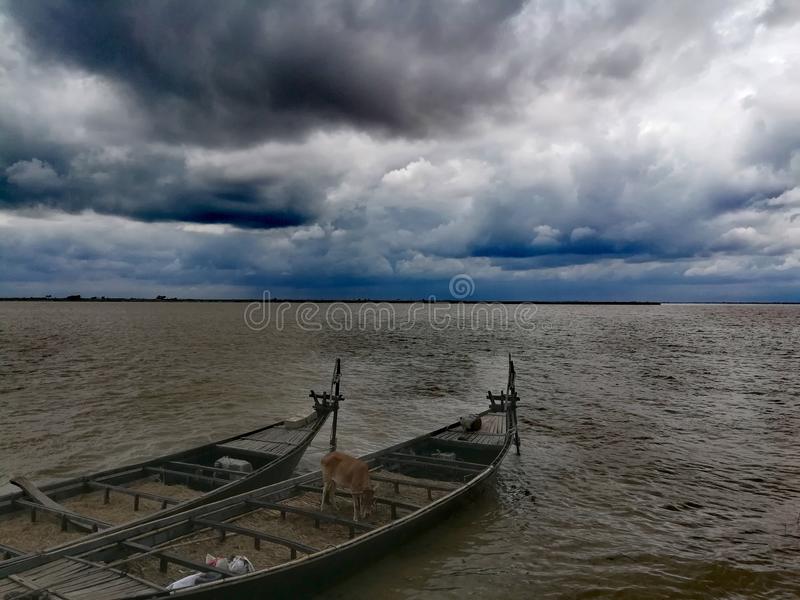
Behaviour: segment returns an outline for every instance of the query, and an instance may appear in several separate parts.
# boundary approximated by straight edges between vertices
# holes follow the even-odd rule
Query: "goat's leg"
[[[333,506],[335,510],[338,510],[338,503],[337,499],[336,492],[337,487],[335,481],[331,480],[329,484],[329,499]]]
[[[324,482],[323,486],[321,502],[320,509],[321,512],[324,512],[324,508],[327,494],[328,494],[329,487],[329,483],[328,482]]]
[[[361,500],[360,494],[352,493],[353,506],[354,512],[354,517],[352,518],[358,523],[359,519]]]

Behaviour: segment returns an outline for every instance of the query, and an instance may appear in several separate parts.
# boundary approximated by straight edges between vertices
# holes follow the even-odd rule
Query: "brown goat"
[[[343,452],[335,451],[328,454],[321,459],[321,463],[323,478],[323,490],[320,510],[323,510],[327,497],[336,509],[336,490],[337,486],[348,489],[352,495],[354,512],[353,520],[358,521],[360,517],[367,518],[375,508],[374,490],[371,484],[368,464]]]

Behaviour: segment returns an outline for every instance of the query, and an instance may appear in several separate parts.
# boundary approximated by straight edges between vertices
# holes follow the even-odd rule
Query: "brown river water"
[[[319,315],[297,319],[297,304],[269,323],[246,324],[244,303],[28,303],[0,302],[0,490],[12,474],[23,473],[43,481],[136,461],[236,433],[305,410],[309,388],[327,389],[334,358],[342,357],[344,405],[340,416],[339,449],[359,454],[418,435],[484,406],[486,392],[505,386],[507,351],[515,356],[523,454],[506,456],[495,487],[439,526],[324,592],[324,597],[347,598],[723,598],[800,598],[800,306],[690,305],[638,306],[540,306],[533,315],[488,324],[450,307],[449,320],[406,305],[392,305],[398,320],[380,327],[344,320],[346,309],[330,322]],[[303,470],[315,469],[328,444],[324,431],[299,466]]]

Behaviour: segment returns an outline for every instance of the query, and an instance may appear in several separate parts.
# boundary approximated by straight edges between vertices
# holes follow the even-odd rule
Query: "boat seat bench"
[[[486,469],[489,465],[487,464],[470,462],[457,459],[445,459],[431,456],[398,452],[394,452],[386,455],[392,459],[396,458],[407,459],[411,459],[422,463],[449,468],[453,467],[478,471]]]
[[[22,506],[31,510],[31,520],[35,522],[37,511],[53,514],[61,518],[62,531],[66,531],[68,524],[72,524],[80,529],[94,532],[111,526],[109,523],[63,509],[59,509],[26,500],[18,499],[14,501],[17,505]]]
[[[418,505],[403,501],[399,501],[389,498],[378,496],[374,496],[375,503],[389,506],[391,509],[391,515],[394,520],[398,517],[396,512],[398,508],[412,512],[423,509],[423,506]],[[297,486],[297,490],[322,494],[324,488],[317,486],[303,484]],[[340,497],[351,498],[351,493],[336,489],[336,495]]]
[[[437,463],[421,460],[421,457],[406,455],[402,456],[398,455],[396,456],[386,456],[379,459],[382,464],[390,466],[395,465],[414,467],[425,470],[437,470],[451,473],[458,472],[470,476],[475,476],[489,465],[479,468],[463,466],[456,461],[448,461],[444,463]]]
[[[13,547],[2,544],[0,544],[0,556],[2,556],[6,559],[12,558],[16,556],[22,556],[23,552]]]
[[[210,472],[214,474],[219,474],[223,476],[235,475],[241,477],[248,476],[247,472],[233,470],[219,467],[203,465],[194,463],[189,463],[177,461],[170,461],[163,464],[168,466],[186,469],[190,469]]]
[[[160,559],[159,570],[166,573],[168,563],[172,563],[198,571],[203,571],[216,573],[224,577],[232,577],[232,572],[217,568],[211,565],[203,564],[196,562],[173,553],[146,545],[131,541],[122,541],[119,544],[127,549],[156,557]],[[144,556],[139,557],[133,556],[132,559],[144,558]]]
[[[318,549],[299,542],[257,530],[239,526],[231,523],[225,523],[202,518],[190,520],[193,524],[218,530],[222,533],[223,540],[226,532],[252,537],[254,540],[255,549],[260,549],[260,542],[265,541],[276,544],[286,546],[290,551],[291,560],[296,558],[296,553],[299,551],[305,554],[312,554],[318,552]]]
[[[216,486],[228,483],[228,480],[201,475],[184,471],[180,471],[163,467],[146,467],[146,471],[153,474],[157,474],[162,476],[162,480],[166,481],[166,476],[168,475],[176,478],[180,478],[184,479],[188,482],[194,480],[202,482]]]
[[[139,498],[160,502],[162,506],[162,509],[171,504],[180,504],[181,501],[170,497],[139,491],[125,487],[101,483],[94,481],[87,481],[86,483],[88,486],[104,492],[104,504],[109,504],[111,491],[134,497],[134,511],[139,511]]]
[[[370,477],[372,481],[388,483],[392,484],[394,488],[394,492],[399,494],[401,485],[416,488],[425,489],[429,500],[433,500],[432,491],[450,492],[458,489],[458,486],[437,482],[415,481],[411,479],[392,477],[382,473],[371,473]]]
[[[348,527],[351,540],[355,535],[355,530],[370,531],[375,527],[366,523],[355,521],[338,516],[310,509],[283,504],[249,499],[244,502],[251,506],[280,512],[283,519],[285,519],[287,513],[299,515],[314,519],[316,528],[319,528],[321,522],[326,522],[340,525]]]

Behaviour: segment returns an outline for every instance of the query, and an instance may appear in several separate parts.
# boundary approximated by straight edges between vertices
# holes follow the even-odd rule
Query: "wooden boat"
[[[334,416],[331,439],[334,446],[339,404],[342,400],[339,391],[341,374],[340,362],[337,358],[330,393],[315,393],[312,389],[313,408],[308,415],[279,422],[232,437],[137,464],[116,468],[39,487],[21,477],[10,480],[23,490],[0,497],[0,564],[16,561],[27,553],[74,543],[88,533],[113,530],[134,520],[146,519],[154,513],[166,516],[290,478],[300,459],[332,412]],[[241,469],[249,466],[251,471]]]
[[[396,547],[412,535],[438,525],[445,516],[491,481],[511,444],[516,442],[516,402],[512,362],[506,393],[489,394],[490,408],[482,413],[480,430],[465,432],[459,422],[363,457],[370,467],[378,510],[369,520],[353,521],[350,501],[337,509],[320,510],[322,483],[319,471],[225,500],[100,536],[67,549],[32,557],[0,569],[0,598],[84,600],[152,599],[168,597],[196,600],[226,599],[245,600],[296,597],[314,590],[369,560]],[[256,571],[238,576],[205,563],[206,552],[216,556],[245,555],[255,564]],[[169,583],[197,572],[217,580],[174,591],[166,589]],[[348,492],[336,492],[349,500]]]

